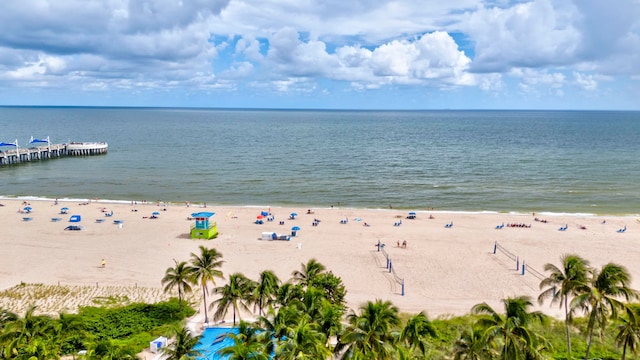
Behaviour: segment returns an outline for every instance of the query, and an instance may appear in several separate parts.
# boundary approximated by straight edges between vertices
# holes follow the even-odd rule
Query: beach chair
[[[341,220],[340,219],[340,224],[347,224],[347,220],[343,220],[345,219]]]
[[[453,226],[453,222],[447,224],[446,223],[445,228],[451,228]]]
[[[624,228],[618,229],[617,232],[620,233],[624,233],[626,230],[626,226],[625,224]]]
[[[502,229],[504,227],[504,223],[500,224],[502,225],[498,225],[494,228],[498,229]]]
[[[559,231],[566,231],[568,229],[568,225],[566,225],[564,226],[559,228]]]

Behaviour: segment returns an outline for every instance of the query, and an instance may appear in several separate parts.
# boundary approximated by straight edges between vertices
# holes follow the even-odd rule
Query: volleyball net
[[[494,243],[493,254],[501,253],[511,260],[515,262],[515,270],[520,271],[523,276],[528,273],[537,278],[541,281],[547,277],[526,263],[524,259],[521,260],[520,256],[516,255],[512,252],[507,249],[496,241]]]
[[[394,267],[393,262],[389,254],[384,250],[384,244],[382,244],[378,240],[378,251],[382,253],[386,260],[386,268],[392,276],[394,281],[401,286],[401,295],[404,296],[405,294],[405,287],[404,278],[398,276],[396,272]]]

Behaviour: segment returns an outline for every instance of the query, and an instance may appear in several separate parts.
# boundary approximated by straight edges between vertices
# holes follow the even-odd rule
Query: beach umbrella
[[[23,210],[29,212],[33,209],[32,208],[27,206],[26,208],[25,206]]]
[[[409,211],[409,215],[416,215],[416,212],[415,211],[411,211],[410,213]]]
[[[157,216],[160,215],[160,212],[155,211],[156,212],[154,212],[151,214]]]
[[[292,226],[292,231],[298,231],[302,229],[298,226],[294,226],[293,228]]]
[[[290,214],[293,218],[294,217],[298,215],[298,214],[294,212]]]
[[[262,215],[258,215],[257,218],[258,219],[263,219],[263,216]]]
[[[66,211],[70,210],[69,209],[68,207],[62,207],[61,210]]]

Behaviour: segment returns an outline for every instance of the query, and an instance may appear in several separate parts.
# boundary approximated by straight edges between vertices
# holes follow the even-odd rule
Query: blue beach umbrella
[[[293,218],[294,217],[298,215],[298,214],[294,212],[290,214]]]
[[[24,209],[22,210],[29,212],[33,209],[30,207],[24,207]]]
[[[292,231],[299,231],[302,229],[298,226],[294,226],[293,228],[292,226]]]
[[[61,211],[67,211],[70,209],[67,207],[63,207],[62,206]]]
[[[160,212],[155,211],[156,212],[154,212],[151,214],[157,216],[160,215]]]
[[[409,215],[416,215],[416,212],[415,211],[411,211],[410,213],[409,211]]]

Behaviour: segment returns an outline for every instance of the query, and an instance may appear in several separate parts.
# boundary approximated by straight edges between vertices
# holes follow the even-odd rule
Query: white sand
[[[558,264],[563,253],[577,253],[599,266],[611,261],[627,266],[634,278],[634,286],[639,289],[640,267],[639,257],[640,223],[634,217],[556,216],[536,214],[549,223],[536,222],[531,214],[453,213],[418,211],[416,220],[404,219],[408,211],[392,210],[334,209],[314,209],[314,214],[308,215],[305,208],[270,208],[276,220],[259,225],[254,224],[257,215],[268,208],[211,206],[204,209],[196,206],[168,205],[166,211],[156,204],[136,205],[93,202],[83,206],[76,202],[30,201],[31,214],[21,214],[22,200],[2,199],[0,210],[0,289],[6,289],[22,282],[31,283],[78,285],[96,284],[125,286],[158,287],[165,270],[176,261],[189,260],[190,252],[198,252],[198,246],[216,247],[224,256],[223,272],[227,275],[238,271],[255,280],[261,270],[272,269],[282,280],[288,280],[292,272],[314,257],[343,279],[348,291],[348,305],[354,309],[367,300],[381,299],[390,300],[403,311],[414,312],[425,310],[431,316],[467,313],[474,304],[485,301],[500,308],[500,298],[519,295],[537,297],[539,280],[530,274],[521,275],[514,262],[501,253],[492,254],[495,240],[539,272],[548,261]],[[214,210],[220,236],[212,240],[191,240],[188,235],[192,221],[186,220],[190,213]],[[385,246],[398,276],[405,278],[405,296],[386,269],[386,260],[375,246],[379,239]],[[303,229],[289,241],[259,241],[262,232],[290,233],[295,224]],[[64,231],[71,214],[81,215],[83,231]],[[494,228],[501,223],[531,223],[531,228]],[[539,308],[548,313],[557,315],[557,309],[545,305]],[[104,217],[103,208],[115,211],[113,217]],[[146,219],[155,211],[160,211],[160,219]],[[70,209],[68,215],[59,215],[60,208],[65,206]],[[407,240],[407,249],[398,248],[395,243]],[[296,220],[287,220],[291,211],[299,214]],[[322,220],[317,227],[311,226],[314,218]],[[123,220],[122,228],[112,223],[116,220]],[[100,265],[102,257],[108,262],[104,269]],[[455,224],[451,229],[443,226],[451,221]],[[349,218],[348,224],[340,224],[340,219]],[[626,225],[626,233],[615,232]],[[566,223],[568,231],[557,230]],[[51,222],[54,217],[62,218],[61,222]],[[402,226],[392,226],[401,219]],[[105,219],[104,223],[96,223],[96,219]]]

